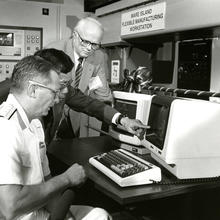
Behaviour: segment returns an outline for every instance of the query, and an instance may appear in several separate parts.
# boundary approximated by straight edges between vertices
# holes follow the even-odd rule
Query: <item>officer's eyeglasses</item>
[[[69,81],[61,79],[60,82],[60,86],[61,86],[60,90],[64,89],[70,86],[73,81],[74,80],[67,80]]]
[[[37,85],[36,86],[50,90],[54,95],[54,99],[59,98],[60,94],[60,90],[55,90],[47,86],[35,81],[29,80],[29,83],[33,85]]]
[[[82,38],[78,32],[76,32],[80,40],[81,45],[85,47],[87,47],[92,46],[90,47],[94,50],[96,50],[100,48],[100,44],[94,43],[91,42]]]

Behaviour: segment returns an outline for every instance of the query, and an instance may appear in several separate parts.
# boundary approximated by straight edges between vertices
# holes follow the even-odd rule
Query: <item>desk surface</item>
[[[199,190],[207,189],[211,188],[220,187],[220,181],[203,183],[174,184],[162,185],[154,184],[128,187],[124,188],[120,187],[115,183],[95,168],[88,164],[88,159],[91,157],[100,153],[109,151],[115,148],[112,144],[112,138],[107,136],[101,136],[99,137],[94,137],[74,139],[62,140],[53,141],[48,148],[48,152],[50,153],[59,160],[69,166],[76,162],[80,164],[85,165],[89,178],[95,183],[95,187],[99,190],[119,203],[119,204],[124,205],[160,198],[164,198],[170,196],[183,194]],[[162,171],[162,179],[165,181],[172,181],[176,179],[167,173]]]

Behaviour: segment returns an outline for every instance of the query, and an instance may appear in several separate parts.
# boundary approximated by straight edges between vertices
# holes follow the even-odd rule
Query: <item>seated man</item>
[[[50,214],[53,213],[54,207],[62,198],[61,194],[70,187],[77,186],[85,181],[86,177],[83,167],[75,163],[63,173],[50,179],[50,173],[46,151],[42,126],[38,118],[47,115],[48,111],[54,104],[59,102],[60,86],[60,82],[59,73],[52,64],[37,56],[28,56],[19,61],[15,66],[12,75],[12,85],[7,100],[0,107],[0,208],[0,219],[20,219],[24,220],[31,219],[41,220],[52,219],[57,219]],[[105,210],[98,208],[72,206],[66,217],[61,219],[88,220],[106,220],[111,218]]]
[[[96,118],[109,124],[113,123],[116,124],[121,124],[129,132],[138,136],[142,133],[144,128],[147,128],[147,126],[142,124],[139,120],[134,119],[130,119],[126,117],[121,114],[115,109],[108,105],[96,99],[94,99],[89,96],[83,94],[78,88],[74,88],[70,85],[69,81],[71,80],[67,74],[65,74],[72,70],[73,64],[71,60],[68,55],[63,52],[63,51],[51,48],[52,49],[44,49],[39,51],[35,53],[35,56],[39,56],[45,59],[50,62],[61,72],[60,77],[61,75],[61,85],[63,88],[61,92],[62,97],[61,98],[61,103],[54,106],[54,114],[55,118],[53,120],[53,126],[48,129],[51,132],[48,142],[50,142],[54,136],[56,132],[57,128],[59,124],[63,109],[64,102],[72,109],[79,112],[82,112]],[[64,87],[67,85],[68,89]],[[68,113],[64,114],[68,116]]]

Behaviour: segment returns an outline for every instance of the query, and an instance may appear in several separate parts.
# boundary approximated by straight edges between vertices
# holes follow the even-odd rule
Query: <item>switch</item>
[[[45,15],[49,15],[49,8],[42,8],[42,14]]]

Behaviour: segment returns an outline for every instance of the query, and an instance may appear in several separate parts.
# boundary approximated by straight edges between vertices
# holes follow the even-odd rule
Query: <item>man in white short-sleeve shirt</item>
[[[53,201],[58,201],[57,198],[62,199],[61,194],[70,187],[75,186],[84,182],[86,177],[83,167],[77,164],[72,165],[67,171],[58,176],[51,178],[46,153],[46,149],[44,141],[44,134],[41,123],[38,118],[42,116],[47,115],[48,111],[55,103],[59,102],[60,82],[59,74],[50,63],[37,56],[30,56],[24,58],[16,64],[12,74],[12,85],[8,98],[0,107],[0,219],[18,219],[27,220],[34,219],[41,220],[52,219]],[[65,219],[106,220],[110,218],[107,212],[100,208],[72,206]],[[78,217],[75,213],[79,213]]]

